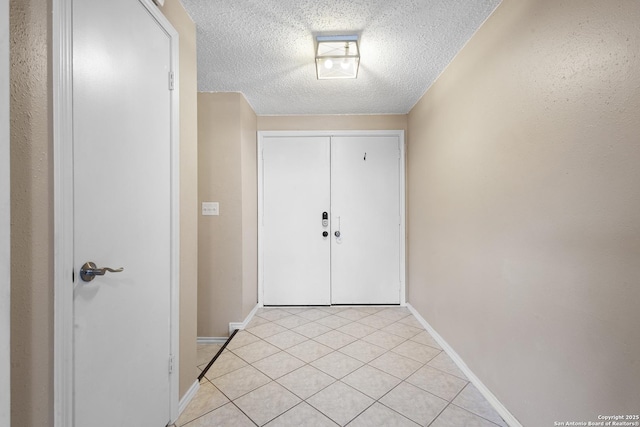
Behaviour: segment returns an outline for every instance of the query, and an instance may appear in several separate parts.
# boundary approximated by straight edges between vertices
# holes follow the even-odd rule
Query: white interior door
[[[170,420],[170,343],[172,252],[171,112],[172,97],[169,85],[172,53],[172,39],[150,12],[151,3],[135,0],[78,0],[73,3],[74,262],[74,426],[165,426]],[[80,268],[88,261],[96,262],[97,267],[125,268],[122,272],[96,276],[92,282],[83,281],[79,276]]]
[[[329,224],[323,227],[322,218],[323,211],[329,215],[330,203],[330,137],[282,137],[265,139],[262,146],[263,164],[263,232],[262,236],[263,260],[263,304],[268,305],[328,305],[330,301],[330,253]]]
[[[331,255],[332,276],[331,281],[332,304],[400,304],[400,260],[401,218],[400,149],[398,136],[350,136],[332,138],[331,183],[333,229]],[[341,234],[336,238],[336,231]]]

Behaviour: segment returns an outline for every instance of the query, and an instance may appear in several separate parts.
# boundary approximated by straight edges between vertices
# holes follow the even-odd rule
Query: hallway
[[[218,426],[413,426],[452,427],[467,426],[492,427],[507,425],[411,313],[404,307],[333,307],[308,308],[289,307],[275,308],[260,308],[245,330],[239,331],[202,379],[199,390],[176,423],[175,427]],[[220,346],[199,345],[198,367],[203,370]]]

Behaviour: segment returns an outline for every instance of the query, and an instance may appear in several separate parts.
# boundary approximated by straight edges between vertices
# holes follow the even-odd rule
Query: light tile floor
[[[196,395],[177,421],[175,427],[218,426],[346,426],[385,426],[484,427],[507,426],[502,419],[408,310],[401,307],[333,307],[308,308],[296,307],[261,308],[245,330],[239,331],[206,374]],[[198,345],[198,366],[202,371],[221,345]]]

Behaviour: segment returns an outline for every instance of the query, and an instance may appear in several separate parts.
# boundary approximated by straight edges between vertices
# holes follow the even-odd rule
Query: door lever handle
[[[80,276],[83,281],[88,282],[92,281],[97,275],[101,276],[106,274],[106,272],[110,272],[115,273],[122,272],[125,268],[119,268],[115,269],[108,267],[98,268],[94,262],[87,262],[80,268]]]

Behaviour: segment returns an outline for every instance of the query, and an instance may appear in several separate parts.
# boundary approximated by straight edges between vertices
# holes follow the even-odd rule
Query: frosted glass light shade
[[[357,36],[317,36],[316,61],[317,79],[338,79],[357,78],[359,66],[359,49]]]

